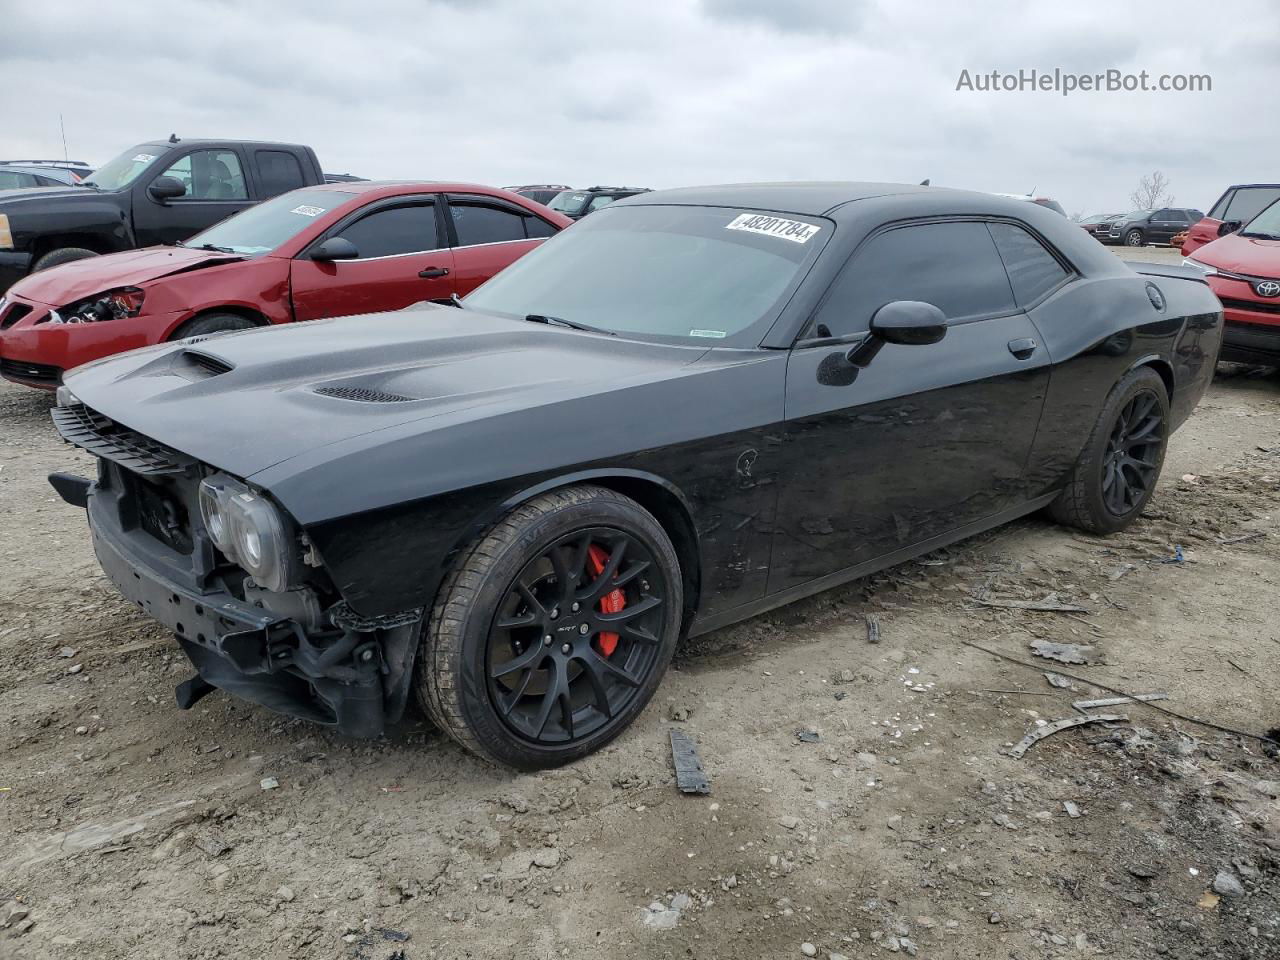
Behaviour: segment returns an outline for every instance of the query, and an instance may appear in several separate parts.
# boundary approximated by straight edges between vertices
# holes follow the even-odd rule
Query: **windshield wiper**
[[[597,327],[552,316],[537,314],[527,314],[523,319],[527,321],[551,325],[561,326],[576,330],[615,336],[615,332]]]
[[[196,248],[197,249],[217,252],[230,253],[236,253],[234,249],[227,247],[214,245],[209,243],[205,243]]]
[[[1280,235],[1264,232],[1242,231],[1238,235],[1245,237],[1249,237],[1272,240],[1280,240]]]

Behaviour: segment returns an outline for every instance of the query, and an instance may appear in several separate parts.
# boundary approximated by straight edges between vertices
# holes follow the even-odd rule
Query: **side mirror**
[[[356,259],[360,256],[354,244],[341,237],[333,237],[319,244],[311,253],[309,258],[315,261],[325,262]]]
[[[947,319],[939,308],[929,303],[917,301],[893,301],[883,306],[873,315],[870,325],[871,333],[889,343],[908,345],[923,345],[936,343],[943,339],[947,330]]]
[[[1221,223],[1218,228],[1217,235],[1220,237],[1239,231],[1243,225],[1242,221],[1238,220],[1228,220]]]
[[[183,182],[171,176],[162,176],[155,179],[148,188],[149,195],[155,200],[163,204],[170,200],[184,196],[187,191]]]

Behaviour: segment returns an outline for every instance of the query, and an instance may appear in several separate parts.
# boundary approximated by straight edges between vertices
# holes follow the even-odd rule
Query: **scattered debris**
[[[1128,722],[1127,716],[1112,714],[1099,714],[1077,717],[1069,717],[1046,723],[1032,731],[1010,750],[1010,756],[1020,759],[1032,745],[1040,740],[1066,729],[1087,724],[1102,722]]]
[[[231,846],[215,834],[205,834],[197,838],[194,842],[195,846],[211,857],[218,857],[230,850]]]
[[[1089,700],[1077,700],[1072,703],[1073,708],[1084,711],[1096,708],[1115,706],[1136,701],[1143,702],[1155,701],[1168,699],[1168,695],[1165,691],[1145,694],[1137,694],[1130,696],[1121,696]]]
[[[1262,531],[1255,531],[1242,535],[1225,538],[1218,538],[1217,542],[1222,545],[1227,545],[1250,542],[1265,538],[1268,535]]]
[[[1063,802],[1063,807],[1069,818],[1074,819],[1080,818],[1082,814],[1078,807],[1073,801],[1068,800]]]
[[[1205,891],[1196,903],[1197,907],[1204,909],[1215,909],[1218,905],[1220,900],[1219,896],[1211,891]]]
[[[806,728],[795,731],[795,735],[798,740],[805,743],[818,743],[821,739],[820,734],[814,728]]]
[[[1154,559],[1153,562],[1164,564],[1172,564],[1181,565],[1185,563],[1185,558],[1181,545],[1175,545],[1173,555],[1166,557]]]
[[[1044,675],[1049,684],[1056,688],[1070,689],[1073,685],[1072,681],[1068,678],[1054,672],[1046,671]]]
[[[779,817],[778,823],[786,829],[793,830],[799,826],[800,822],[800,818],[790,815]]]
[[[1055,594],[1051,594],[1038,601],[1018,600],[1003,600],[977,599],[979,604],[988,607],[1003,608],[1047,612],[1080,613],[1087,614],[1092,612],[1089,608],[1076,604],[1064,603],[1057,600]]]
[[[279,788],[279,781],[274,777],[265,777],[260,782],[261,790],[273,790]]]
[[[1242,884],[1233,872],[1226,870],[1220,870],[1215,877],[1212,886],[1212,891],[1220,896],[1236,898],[1245,896],[1246,892]]]
[[[1101,658],[1097,647],[1090,645],[1059,643],[1042,639],[1038,639],[1031,642],[1030,649],[1037,656],[1065,663],[1087,665],[1095,663]]]
[[[870,644],[876,644],[880,643],[880,626],[879,617],[872,615],[867,615],[865,618],[867,634],[867,642]]]
[[[70,675],[75,675],[81,673],[83,669],[83,664],[77,663],[67,668],[66,673]]]
[[[671,747],[678,789],[683,793],[692,794],[710,794],[710,784],[692,740],[681,731],[670,729]]]
[[[1136,565],[1131,563],[1126,562],[1119,565],[1108,574],[1108,579],[1112,581],[1117,581],[1129,573],[1136,569]]]
[[[1132,864],[1126,867],[1128,873],[1135,877],[1142,879],[1154,879],[1158,874],[1157,870],[1150,866],[1145,864]]]
[[[75,657],[79,651],[75,648],[67,646],[60,647],[59,654],[58,654],[61,658],[65,658],[69,659]]]
[[[800,945],[800,952],[806,957],[816,957],[817,953],[817,948],[813,943],[805,942]]]
[[[687,722],[693,713],[690,707],[679,707],[672,705],[668,711],[668,720],[675,722]]]

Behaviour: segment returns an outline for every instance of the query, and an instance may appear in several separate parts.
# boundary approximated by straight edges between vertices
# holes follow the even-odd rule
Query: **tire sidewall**
[[[1144,239],[1142,231],[1137,229],[1132,229],[1125,234],[1124,240],[1125,246],[1140,247],[1144,245]]]
[[[658,522],[638,505],[631,506],[615,498],[600,498],[543,514],[487,562],[482,585],[461,620],[458,662],[450,665],[455,671],[464,721],[483,746],[501,762],[524,770],[561,765],[598,749],[622,733],[643,710],[661,682],[677,643],[683,602],[680,568],[673,546]],[[541,746],[522,739],[501,720],[490,699],[487,680],[486,654],[492,619],[507,590],[529,559],[568,533],[591,527],[615,527],[641,539],[662,568],[667,587],[660,647],[650,673],[633,698],[611,723],[589,736],[565,746]],[[429,665],[431,658],[424,656],[418,662]]]
[[[257,325],[251,320],[238,314],[222,312],[215,312],[201,315],[188,320],[181,324],[170,337],[170,340],[180,340],[195,336],[210,336],[236,332],[255,328]]]
[[[69,263],[100,256],[95,251],[85,248],[78,248],[70,247],[51,250],[36,260],[32,266],[31,273],[39,272]],[[61,254],[75,254],[68,256],[58,256]]]
[[[1161,474],[1170,437],[1169,400],[1166,385],[1158,373],[1148,367],[1142,367],[1129,373],[1113,390],[1104,407],[1086,453],[1084,466],[1087,471],[1085,493],[1086,507],[1099,528],[1112,533],[1128,527],[1142,512],[1153,496]],[[1107,447],[1119,414],[1132,399],[1142,393],[1149,393],[1156,397],[1164,422],[1164,436],[1157,457],[1156,470],[1151,487],[1128,513],[1118,517],[1107,508],[1103,499],[1102,484]]]

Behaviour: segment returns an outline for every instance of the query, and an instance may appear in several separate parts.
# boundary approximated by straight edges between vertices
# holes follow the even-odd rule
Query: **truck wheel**
[[[35,261],[31,272],[35,272],[82,259],[99,256],[96,252],[85,248],[66,247],[56,249],[44,254]]]
[[[1130,372],[1113,388],[1065,488],[1048,509],[1056,521],[1102,535],[1122,530],[1137,518],[1153,494],[1163,464],[1169,429],[1169,402],[1164,380],[1148,366]]]
[[[1133,247],[1139,247],[1145,245],[1144,235],[1140,229],[1135,228],[1130,230],[1125,234],[1124,241],[1125,245]]]
[[[621,733],[644,708],[660,682],[676,645],[683,606],[680,565],[670,540],[657,520],[632,499],[602,487],[583,485],[550,492],[515,508],[461,555],[442,586],[429,619],[424,623],[415,682],[418,697],[431,719],[461,745],[492,763],[528,770],[559,766],[596,750]]]
[[[194,317],[182,324],[169,339],[177,340],[195,336],[205,336],[254,328],[258,325],[246,317],[237,314],[213,312]]]

